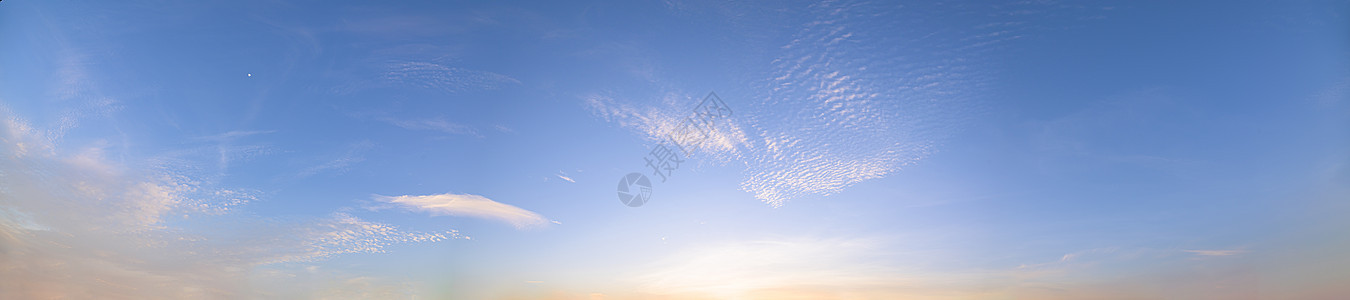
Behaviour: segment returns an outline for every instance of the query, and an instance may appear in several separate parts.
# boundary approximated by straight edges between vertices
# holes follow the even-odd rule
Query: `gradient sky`
[[[1350,289],[1350,111],[1350,1],[1127,1],[921,2],[863,1],[724,3],[713,1],[512,2],[376,1],[9,1],[0,10],[0,299],[1143,299],[1344,299]],[[646,156],[712,91],[735,112],[663,182],[644,165]],[[615,182],[634,171],[654,180],[650,202],[631,208],[618,201]]]

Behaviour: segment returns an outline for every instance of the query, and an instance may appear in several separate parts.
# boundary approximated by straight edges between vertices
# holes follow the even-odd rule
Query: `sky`
[[[0,4],[0,299],[1341,299],[1350,291],[1350,126],[1350,1],[764,1],[733,3],[713,1],[235,1],[221,2],[14,0]]]

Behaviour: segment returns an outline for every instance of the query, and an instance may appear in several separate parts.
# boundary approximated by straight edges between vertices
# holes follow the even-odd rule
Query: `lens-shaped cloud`
[[[403,208],[418,212],[422,212],[437,216],[462,216],[493,220],[507,223],[519,229],[544,226],[551,222],[540,214],[507,204],[497,202],[479,195],[465,194],[448,194],[442,194],[415,196],[411,195],[397,196],[376,196],[375,200],[396,205]]]

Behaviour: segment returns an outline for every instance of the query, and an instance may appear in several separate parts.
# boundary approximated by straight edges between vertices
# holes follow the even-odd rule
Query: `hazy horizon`
[[[371,2],[270,0],[229,2],[10,0],[0,8],[0,299],[1343,299],[1350,293],[1350,108],[1350,1],[820,1]]]

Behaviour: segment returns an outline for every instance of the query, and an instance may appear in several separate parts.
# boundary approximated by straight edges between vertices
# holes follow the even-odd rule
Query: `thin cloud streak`
[[[1191,253],[1196,255],[1203,256],[1219,257],[1224,256],[1233,256],[1242,254],[1247,252],[1244,250],[1238,250],[1182,250],[1185,252]]]
[[[454,123],[440,118],[422,119],[407,119],[385,118],[380,118],[379,120],[404,129],[413,130],[427,130],[443,132],[448,134],[467,135],[478,137],[483,137],[476,130],[469,126]]]
[[[374,65],[372,70],[368,70],[356,80],[351,80],[345,84],[339,84],[333,91],[340,95],[344,95],[367,90],[388,88],[399,89],[426,89],[451,94],[467,91],[480,90],[490,90],[520,84],[518,80],[509,76],[497,73],[452,67],[429,61],[401,61],[403,62],[381,63]],[[390,59],[379,59],[384,62]]]
[[[493,220],[507,223],[519,229],[524,229],[545,226],[551,222],[540,214],[507,204],[497,202],[480,195],[464,194],[448,194],[441,194],[416,196],[412,195],[396,196],[388,196],[376,195],[375,200],[380,202],[393,204],[412,211],[427,213],[433,216],[461,216]]]
[[[306,178],[318,174],[328,172],[339,174],[346,172],[351,165],[365,161],[365,153],[374,147],[374,143],[367,141],[363,141],[350,145],[342,156],[327,161],[321,164],[306,168],[300,171],[296,176],[298,178]]]
[[[564,173],[560,171],[556,176],[561,179],[572,183],[575,183],[576,181],[570,177],[566,176],[566,173]]]

